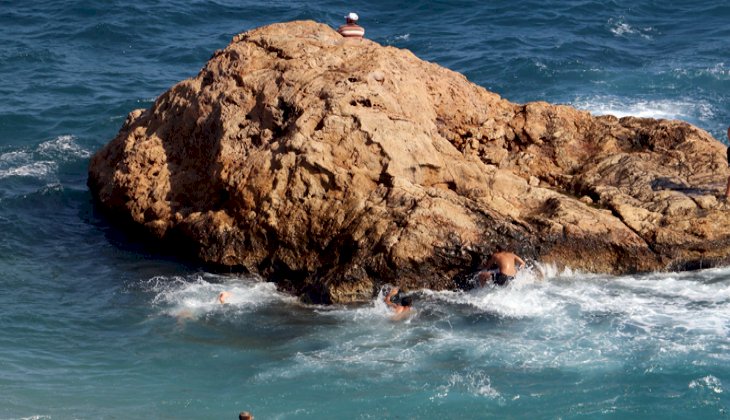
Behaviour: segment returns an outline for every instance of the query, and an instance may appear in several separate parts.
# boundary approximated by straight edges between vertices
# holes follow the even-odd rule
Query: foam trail
[[[651,34],[655,30],[651,27],[637,28],[627,23],[622,19],[616,20],[611,18],[608,22],[610,32],[617,37],[622,37],[633,36],[637,35],[647,40],[651,40],[652,38]]]
[[[393,313],[383,299],[392,286],[387,285],[380,289],[376,297],[372,300],[370,304],[352,307],[344,306],[337,306],[329,307],[319,306],[314,310],[321,315],[359,323],[365,322],[378,324],[392,319]],[[403,320],[404,324],[412,321],[413,317],[408,317]]]
[[[505,286],[488,285],[465,292],[424,292],[432,295],[438,300],[454,304],[467,304],[481,311],[496,314],[502,316],[515,318],[548,316],[558,310],[564,303],[551,298],[548,293],[550,289],[545,287],[545,283],[555,279],[576,277],[585,275],[567,268],[560,270],[556,266],[547,264],[536,264],[519,271],[512,282]]]
[[[691,381],[688,386],[691,389],[700,388],[708,389],[716,394],[720,394],[724,392],[721,381],[713,375],[709,375],[692,381]]]
[[[347,375],[363,371],[396,376],[403,372],[425,369],[445,354],[460,354],[471,363],[486,360],[502,365],[541,369],[550,368],[607,371],[619,369],[627,358],[640,353],[644,361],[640,367],[648,370],[671,363],[679,357],[692,360],[700,353],[703,360],[730,361],[726,351],[730,324],[730,282],[715,279],[730,276],[730,269],[720,269],[689,273],[655,273],[639,276],[613,276],[583,273],[548,265],[536,265],[519,272],[514,281],[505,287],[486,287],[465,292],[420,290],[409,292],[416,296],[413,317],[404,322],[392,322],[390,310],[383,301],[385,287],[369,304],[357,306],[310,306],[299,304],[295,298],[278,292],[273,284],[251,279],[206,274],[188,277],[156,277],[144,282],[145,288],[154,294],[152,303],[158,314],[193,321],[224,313],[229,321],[245,325],[271,307],[286,304],[282,317],[296,317],[301,339],[291,341],[286,364],[259,372],[256,381],[273,382],[282,378],[304,378],[316,373],[331,374],[332,368]],[[436,387],[432,398],[443,399],[454,393],[499,400],[513,397],[500,391],[500,385],[477,366],[457,366],[449,380]],[[699,378],[693,387],[712,389],[722,386]],[[226,305],[218,304],[217,295],[224,290],[233,292]]]
[[[30,161],[22,162],[15,161],[11,166],[3,168],[3,158],[7,158],[5,154],[0,157],[0,179],[12,177],[26,177],[40,179],[46,179],[56,174],[58,167],[55,162],[47,161],[34,162]]]
[[[730,322],[730,281],[716,279],[730,278],[730,268],[688,273],[653,273],[636,276],[613,276],[587,273],[537,264],[519,272],[515,280],[505,287],[487,287],[466,292],[414,290],[416,315],[407,322],[393,322],[383,299],[386,286],[367,304],[356,306],[309,306],[296,303],[296,299],[277,292],[273,284],[254,279],[205,274],[187,277],[156,277],[142,283],[153,295],[152,303],[159,315],[176,317],[180,322],[224,322],[231,335],[242,335],[241,342],[256,342],[261,338],[248,336],[252,320],[259,322],[271,316],[270,308],[278,306],[276,328],[264,341],[275,342],[276,363],[263,364],[250,380],[258,387],[274,386],[282,381],[308,382],[315,378],[373,377],[382,382],[396,381],[408,387],[422,389],[435,404],[447,404],[467,397],[502,405],[529,396],[515,391],[500,370],[531,371],[559,370],[569,376],[578,373],[583,377],[613,375],[625,369],[627,359],[648,374],[679,363],[710,366],[707,371],[689,377],[682,385],[689,391],[703,395],[720,395],[725,391],[714,366],[729,363],[727,339]],[[432,372],[429,384],[407,382],[414,372]],[[233,292],[228,305],[217,303],[218,293],[225,290]],[[261,328],[254,334],[267,334],[268,328]]]
[[[525,271],[506,287],[487,287],[466,292],[444,292],[432,293],[437,305],[469,305],[475,313],[491,314],[503,320],[522,320],[520,332],[505,337],[484,335],[469,336],[468,332],[456,336],[456,341],[471,349],[480,348],[487,349],[483,357],[494,356],[489,349],[497,347],[503,349],[503,357],[507,363],[519,362],[537,366],[589,366],[600,369],[620,365],[627,353],[640,352],[647,354],[650,364],[706,353],[713,359],[729,360],[726,338],[730,333],[730,282],[714,280],[730,274],[727,268],[688,273],[654,273],[642,276],[627,276],[589,275],[569,270],[558,272],[552,267],[542,267],[541,272],[550,274],[542,278]],[[531,341],[528,337],[542,337],[537,341]],[[452,341],[450,347],[460,346]]]
[[[704,121],[713,119],[714,113],[712,105],[705,101],[677,100],[653,100],[631,99],[608,96],[593,96],[584,98],[578,98],[571,104],[576,108],[588,111],[596,115],[613,115],[617,117],[633,116],[645,118],[689,120],[696,121]]]
[[[450,393],[457,391],[465,392],[473,396],[484,397],[490,399],[500,399],[501,395],[497,390],[493,388],[490,377],[484,371],[472,371],[465,373],[455,372],[451,374],[446,383],[436,388],[436,394],[429,398],[433,401],[437,399],[444,399],[448,398]]]

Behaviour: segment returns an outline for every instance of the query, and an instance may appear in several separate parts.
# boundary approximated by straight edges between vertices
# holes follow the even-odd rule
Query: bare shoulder
[[[393,321],[402,321],[407,319],[412,316],[415,312],[414,310],[410,309],[405,309],[393,315],[390,319]]]

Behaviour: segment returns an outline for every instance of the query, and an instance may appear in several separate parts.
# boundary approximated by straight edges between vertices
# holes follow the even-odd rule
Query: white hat
[[[354,12],[350,12],[345,18],[353,21],[357,21],[359,18],[359,16],[355,13]]]

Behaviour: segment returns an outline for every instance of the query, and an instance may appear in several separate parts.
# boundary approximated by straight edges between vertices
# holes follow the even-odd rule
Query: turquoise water
[[[417,314],[405,323],[392,322],[379,299],[361,307],[315,307],[303,305],[259,279],[210,273],[125,234],[96,212],[85,184],[88,158],[115,135],[130,110],[149,106],[156,97],[178,81],[195,75],[214,51],[225,46],[235,33],[276,21],[312,19],[336,26],[350,9],[343,2],[159,1],[0,1],[0,351],[0,419],[233,419],[243,409],[259,418],[726,418],[730,404],[730,268],[616,277],[557,270],[538,264],[505,289],[459,293],[418,291]],[[514,102],[537,100],[568,104],[599,114],[636,115],[687,120],[726,142],[725,131],[730,122],[730,5],[723,1],[519,1],[363,2],[356,7],[370,39],[410,50],[421,58],[440,63]],[[229,305],[219,306],[214,299],[222,289],[234,292]]]

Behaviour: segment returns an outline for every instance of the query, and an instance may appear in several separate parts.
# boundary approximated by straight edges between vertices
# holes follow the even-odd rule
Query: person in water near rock
[[[726,190],[725,195],[726,199],[730,197],[730,177],[729,175],[727,182]],[[730,145],[727,149],[727,155],[728,165],[730,168]],[[727,134],[729,142],[730,140],[730,127],[728,127]]]
[[[386,304],[395,311],[394,319],[401,319],[409,314],[412,308],[412,298],[409,296],[401,296],[400,291],[398,287],[394,287],[385,297],[384,300]]]
[[[361,38],[364,36],[365,31],[363,27],[359,26],[356,22],[358,21],[359,17],[356,13],[350,12],[346,17],[345,15],[346,23],[340,26],[337,31],[339,33],[344,37]]]
[[[504,286],[513,280],[517,272],[525,266],[525,262],[520,257],[513,253],[498,249],[498,251],[491,255],[484,265],[485,268],[480,271],[477,276],[480,286],[484,286],[489,281],[501,286]]]

